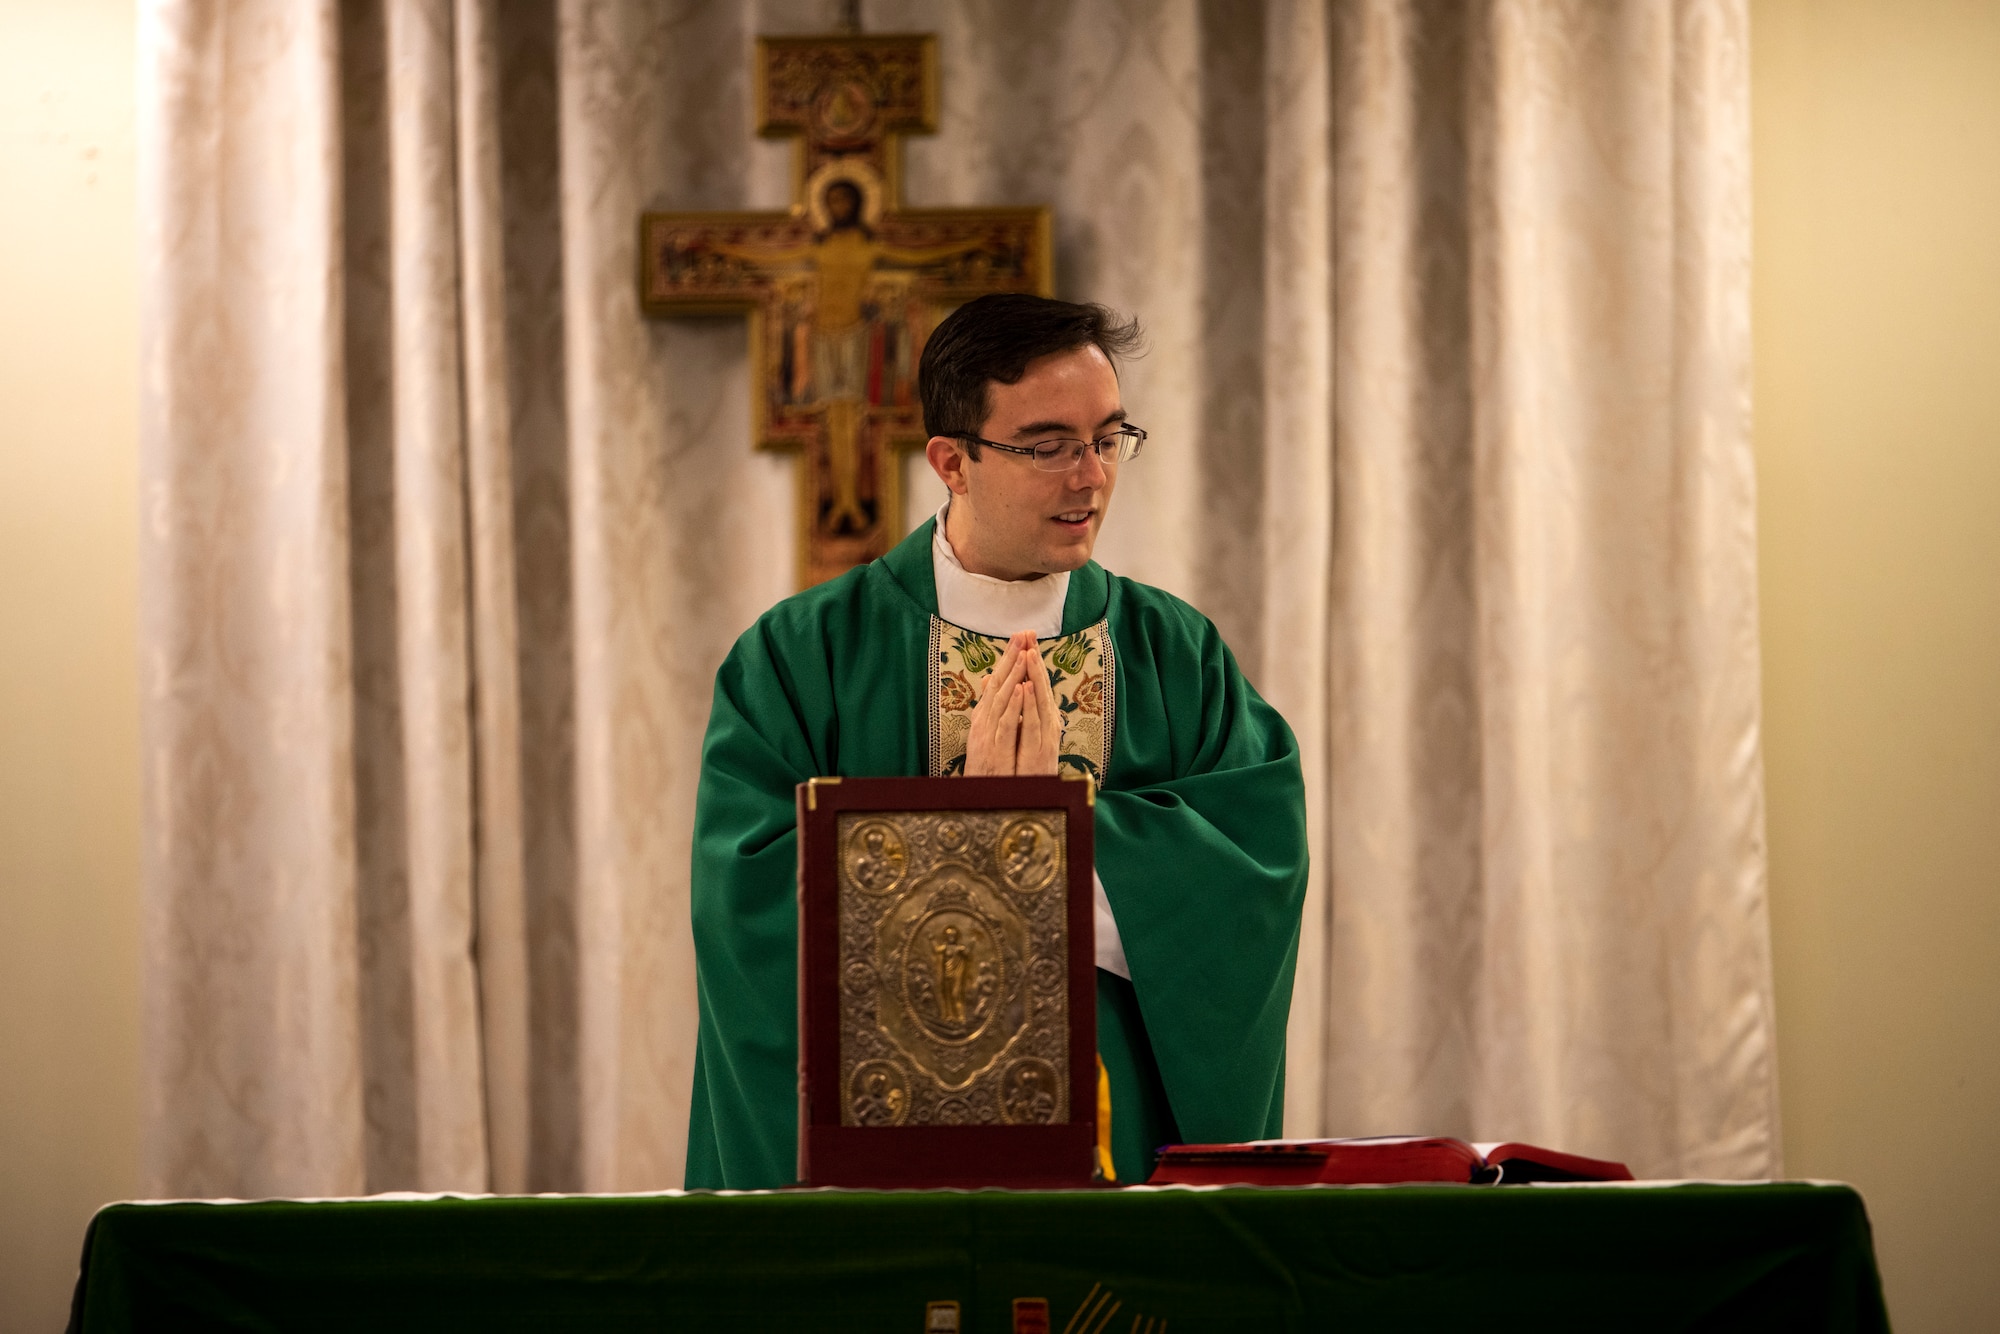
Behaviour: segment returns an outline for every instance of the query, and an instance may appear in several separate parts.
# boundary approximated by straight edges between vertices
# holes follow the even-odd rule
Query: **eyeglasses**
[[[1094,450],[1102,464],[1111,465],[1128,461],[1140,455],[1148,432],[1133,425],[1127,424],[1091,442],[1067,438],[1045,440],[1030,446],[1009,445],[965,433],[954,433],[950,437],[1010,453],[1028,456],[1036,469],[1053,472],[1066,472],[1079,466],[1086,450]]]

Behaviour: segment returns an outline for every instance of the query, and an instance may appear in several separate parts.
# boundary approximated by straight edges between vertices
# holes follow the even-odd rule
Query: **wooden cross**
[[[798,454],[798,559],[800,586],[810,586],[883,554],[902,534],[901,453],[925,442],[915,372],[927,334],[950,308],[981,293],[1051,291],[1050,217],[1045,208],[907,209],[900,206],[900,135],[935,130],[938,87],[934,36],[885,35],[758,39],[754,71],[759,133],[795,137],[794,203],[786,213],[648,213],[641,224],[641,293],[644,310],[654,315],[748,312],[752,362],[753,430],[758,446]]]

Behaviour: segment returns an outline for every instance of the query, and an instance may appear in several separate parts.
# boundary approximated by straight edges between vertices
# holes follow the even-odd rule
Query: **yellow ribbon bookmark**
[[[1111,1089],[1107,1071],[1100,1055],[1097,1060],[1098,1074],[1097,1123],[1097,1157],[1100,1176],[1107,1183],[1116,1184],[1117,1177],[1112,1154],[1111,1128],[1112,1108]]]

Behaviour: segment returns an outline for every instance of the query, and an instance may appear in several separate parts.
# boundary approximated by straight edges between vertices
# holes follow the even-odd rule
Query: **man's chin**
[[[1094,541],[1064,543],[1059,547],[1045,552],[1038,568],[1045,574],[1068,573],[1080,568],[1091,559]]]

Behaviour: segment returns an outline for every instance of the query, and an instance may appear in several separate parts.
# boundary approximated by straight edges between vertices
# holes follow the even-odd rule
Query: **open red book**
[[[1163,1149],[1148,1184],[1227,1185],[1380,1184],[1418,1182],[1447,1182],[1475,1184],[1631,1180],[1633,1175],[1625,1165],[1518,1143],[1472,1143],[1448,1137],[1382,1137],[1358,1139],[1273,1140],[1231,1144],[1183,1144]]]

